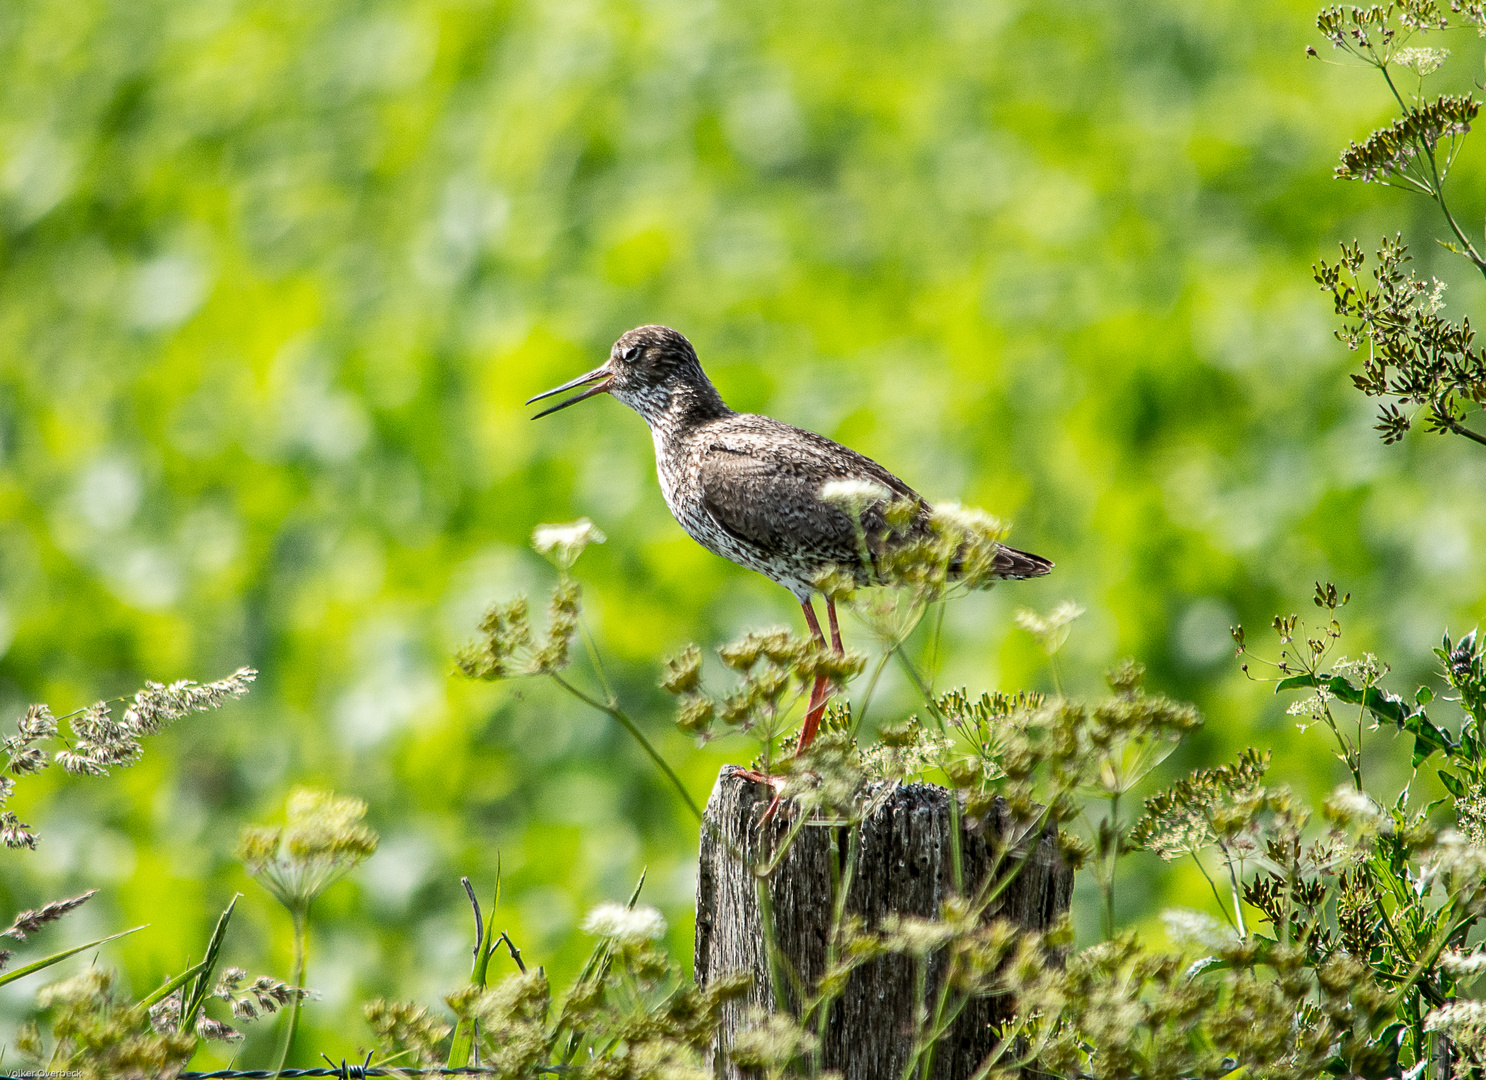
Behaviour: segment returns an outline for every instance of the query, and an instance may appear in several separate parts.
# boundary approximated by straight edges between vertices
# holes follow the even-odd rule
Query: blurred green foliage
[[[235,889],[247,893],[225,948],[228,963],[286,973],[289,922],[230,856],[242,824],[272,818],[292,784],[310,783],[367,800],[378,854],[317,904],[308,980],[323,996],[306,1007],[297,1059],[367,1041],[358,1002],[379,994],[431,1001],[466,978],[471,925],[459,875],[489,894],[500,853],[508,903],[494,921],[560,980],[588,951],[574,926],[590,903],[625,895],[643,864],[679,955],[689,955],[694,822],[617,726],[537,683],[490,687],[454,677],[451,658],[490,601],[548,589],[554,574],[525,544],[535,524],[590,516],[610,537],[579,564],[590,619],[622,694],[700,800],[730,745],[691,746],[656,686],[664,651],[799,617],[786,592],[694,546],[664,509],[643,424],[605,398],[533,425],[523,399],[595,365],[624,328],[663,321],[689,334],[727,401],[821,431],[878,458],[933,500],[960,499],[1016,521],[1012,541],[1059,563],[1051,579],[1008,586],[950,608],[940,686],[1046,687],[1040,651],[1011,612],[1073,598],[1088,609],[1061,656],[1072,690],[1127,653],[1147,663],[1151,687],[1197,703],[1209,720],[1166,769],[1218,761],[1251,742],[1274,747],[1273,777],[1327,792],[1341,767],[1234,664],[1227,627],[1298,608],[1321,578],[1354,593],[1348,649],[1373,648],[1398,664],[1397,684],[1425,677],[1440,631],[1471,626],[1483,601],[1486,460],[1459,439],[1380,444],[1309,266],[1338,243],[1404,229],[1456,312],[1480,309],[1482,281],[1425,241],[1441,231],[1424,201],[1330,179],[1338,149],[1392,114],[1370,72],[1307,61],[1311,3],[1150,0],[1047,6],[1003,0],[711,4],[670,0],[316,0],[37,0],[0,14],[0,704],[8,717],[43,699],[59,713],[154,678],[214,678],[249,663],[263,674],[247,702],[172,728],[135,767],[83,785],[46,773],[16,803],[44,837],[39,851],[6,854],[5,912],[95,884],[105,891],[60,931],[76,941],[143,920],[152,926],[107,952],[141,993],[184,968]],[[1206,894],[1202,882],[1155,870],[1123,898],[1125,922]],[[1481,221],[1482,149],[1468,143],[1456,169],[1460,219]],[[0,993],[7,1026],[29,1014],[33,986]],[[1480,70],[1480,43],[1458,35],[1457,78]],[[261,1063],[272,1043],[265,1025],[238,1059]]]

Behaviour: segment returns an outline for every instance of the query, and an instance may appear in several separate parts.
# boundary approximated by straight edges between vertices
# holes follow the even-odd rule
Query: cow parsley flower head
[[[1034,636],[1048,654],[1055,654],[1067,640],[1072,623],[1085,613],[1085,608],[1071,600],[1061,602],[1045,615],[1023,608],[1016,611],[1015,620],[1020,627]]]
[[[646,905],[628,906],[612,902],[605,902],[592,909],[581,926],[584,931],[595,936],[612,939],[623,944],[637,944],[662,937],[668,926],[662,914],[656,909]]]
[[[590,544],[603,544],[607,537],[586,517],[567,524],[544,524],[537,527],[532,534],[532,545],[536,551],[545,556],[564,572],[570,570],[583,550]]]
[[[1190,944],[1206,950],[1215,952],[1233,944],[1239,939],[1233,930],[1207,913],[1187,908],[1173,908],[1162,911],[1161,918],[1169,938],[1177,945]]]
[[[823,501],[834,505],[853,518],[859,518],[864,510],[889,498],[891,493],[881,484],[865,479],[832,479],[822,485],[819,495]]]
[[[1486,951],[1479,948],[1470,952],[1463,952],[1457,949],[1450,949],[1441,954],[1439,962],[1441,968],[1462,981],[1476,977],[1486,972]]]

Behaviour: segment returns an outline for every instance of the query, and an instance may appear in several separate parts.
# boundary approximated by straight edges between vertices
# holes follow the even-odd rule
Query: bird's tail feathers
[[[1055,564],[1051,561],[1038,555],[1003,545],[999,545],[997,549],[993,565],[994,577],[1011,580],[1019,580],[1046,575],[1052,570]]]

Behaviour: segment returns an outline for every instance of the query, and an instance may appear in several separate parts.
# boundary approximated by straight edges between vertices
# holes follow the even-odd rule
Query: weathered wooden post
[[[754,978],[748,998],[727,1005],[714,1053],[727,1046],[751,1007],[774,1008],[753,877],[729,847],[754,861],[774,851],[790,827],[786,813],[760,824],[771,793],[725,766],[708,801],[700,844],[694,971],[699,984],[728,973],[747,972]],[[895,789],[862,824],[857,866],[845,908],[874,926],[888,913],[933,917],[953,891],[950,795],[943,787],[912,783]],[[912,960],[890,955],[855,970],[832,1014],[823,1051],[824,1067],[840,1071],[845,1080],[875,1080],[898,1077],[911,1052],[915,1004]],[[808,983],[823,971],[832,912],[831,826],[805,826],[770,881],[779,947]],[[1030,928],[1047,928],[1069,907],[1073,874],[1059,858],[1054,831],[1049,828],[1038,842],[1025,867],[991,912]],[[937,1050],[933,1071],[934,1080],[960,1080],[971,1075],[992,1048],[999,1003],[993,999],[971,1003]],[[972,883],[982,879],[994,856],[986,838],[961,831],[962,880]],[[725,1058],[718,1075],[737,1080],[744,1075]],[[930,968],[928,1000],[937,993],[939,972]]]

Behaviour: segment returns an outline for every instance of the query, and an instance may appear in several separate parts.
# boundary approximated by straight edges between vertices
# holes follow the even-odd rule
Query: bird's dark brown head
[[[625,332],[615,343],[606,362],[589,373],[531,399],[528,403],[580,386],[588,386],[584,391],[538,414],[538,418],[600,393],[609,393],[639,413],[652,427],[684,416],[717,415],[727,411],[705,373],[690,342],[676,330],[662,325],[646,325]]]

